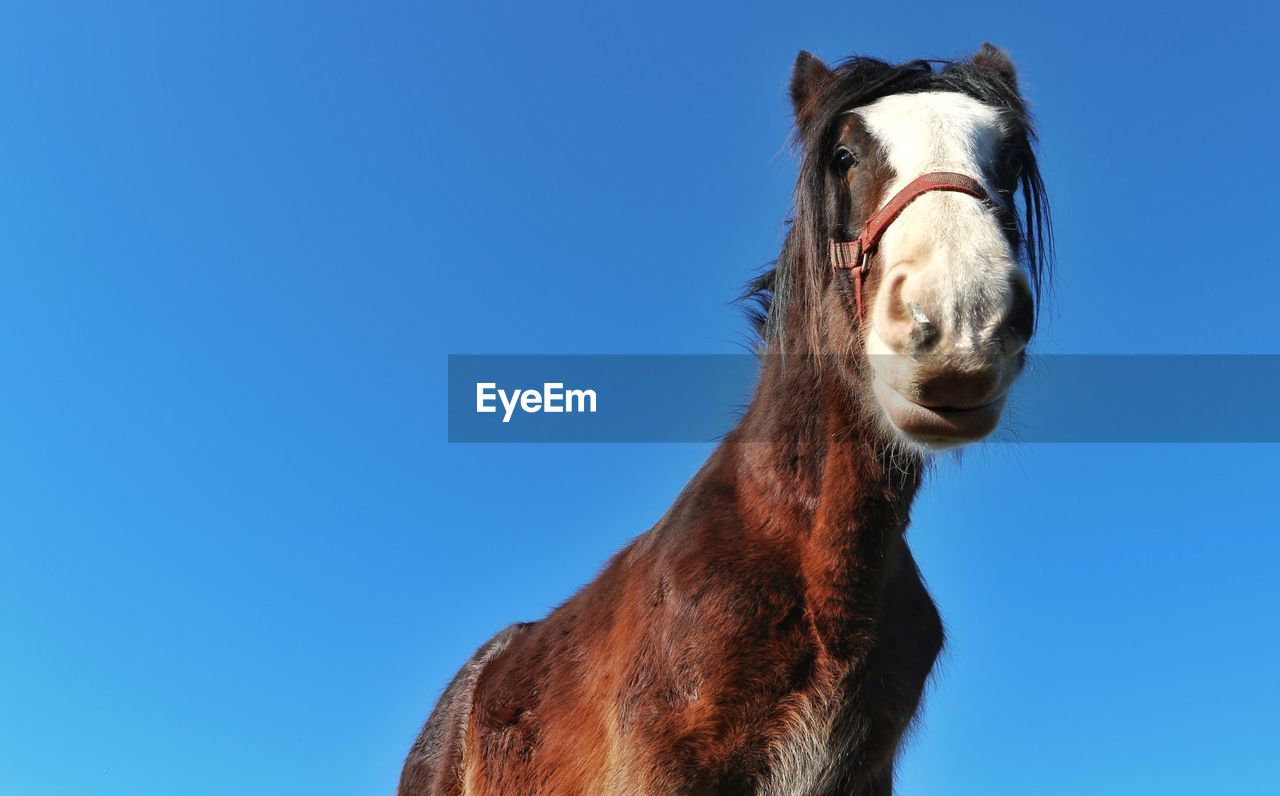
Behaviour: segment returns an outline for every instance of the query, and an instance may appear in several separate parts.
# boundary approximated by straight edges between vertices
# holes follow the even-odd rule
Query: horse
[[[398,794],[892,794],[896,758],[944,639],[943,625],[905,540],[912,501],[935,454],[980,439],[995,429],[1011,385],[1022,370],[1053,253],[1048,205],[1035,154],[1036,138],[1013,63],[1004,51],[986,43],[968,60],[900,63],[857,56],[831,66],[802,50],[789,81],[800,164],[792,216],[778,260],[745,293],[760,352],[758,384],[740,419],[654,527],[618,552],[595,579],[540,621],[510,625],[479,648],[444,691],[404,762]]]

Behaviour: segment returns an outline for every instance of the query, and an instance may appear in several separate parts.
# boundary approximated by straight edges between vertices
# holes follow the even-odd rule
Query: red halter
[[[906,185],[869,218],[860,236],[855,241],[830,241],[830,257],[834,271],[849,270],[854,281],[856,306],[859,322],[864,319],[863,283],[870,268],[870,259],[885,232],[911,202],[928,192],[937,191],[950,191],[962,193],[975,197],[990,205],[989,195],[978,181],[964,174],[940,171],[923,174]]]

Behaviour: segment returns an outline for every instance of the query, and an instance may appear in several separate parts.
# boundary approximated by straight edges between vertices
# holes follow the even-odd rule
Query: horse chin
[[[958,447],[984,438],[997,428],[1007,397],[1003,394],[994,400],[978,406],[957,408],[924,406],[905,397],[878,374],[873,377],[872,392],[888,425],[899,439],[910,446],[929,452],[937,452]]]

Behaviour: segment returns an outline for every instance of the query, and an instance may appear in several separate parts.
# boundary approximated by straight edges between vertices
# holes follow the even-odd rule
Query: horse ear
[[[794,113],[798,124],[802,126],[807,124],[813,112],[813,100],[820,95],[830,79],[832,74],[829,68],[819,59],[808,51],[802,50],[797,55],[792,71],[790,90]]]
[[[973,62],[980,67],[996,74],[1007,82],[1012,87],[1016,89],[1018,84],[1016,69],[1009,55],[1002,49],[990,43],[983,43],[973,58]]]

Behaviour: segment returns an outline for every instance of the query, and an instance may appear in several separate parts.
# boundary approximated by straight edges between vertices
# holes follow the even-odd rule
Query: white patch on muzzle
[[[1016,255],[1002,231],[998,217],[975,198],[952,192],[931,192],[916,199],[888,229],[880,244],[881,286],[891,283],[896,268],[913,280],[912,303],[942,332],[948,353],[954,356],[992,342],[1013,295],[1009,281],[1023,279]],[[980,181],[994,200],[1000,199],[988,178],[1007,130],[999,111],[963,94],[951,92],[924,92],[887,96],[857,111],[882,147],[895,176],[880,199],[881,204],[916,177],[934,171],[960,172]],[[896,353],[873,333],[868,341],[869,353]]]

